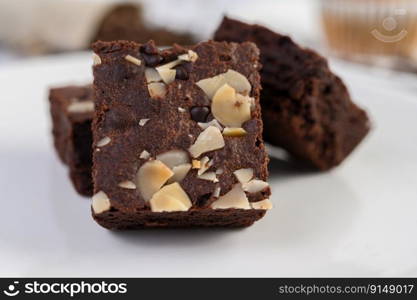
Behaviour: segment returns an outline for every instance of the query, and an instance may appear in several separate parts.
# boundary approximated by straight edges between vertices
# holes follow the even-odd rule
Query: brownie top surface
[[[261,25],[255,24],[249,24],[226,17],[225,16],[215,34],[215,40],[222,41],[232,41],[239,42],[250,41],[256,43],[261,52],[262,74],[262,85],[269,85],[278,91],[284,92],[289,90],[297,81],[313,77],[319,77],[328,70],[327,60],[311,49],[301,47],[297,44],[288,36],[277,33]]]
[[[67,114],[69,119],[74,122],[83,122],[87,120],[91,120],[93,117],[94,104],[93,103],[93,88],[91,84],[89,85],[72,85],[61,87],[51,88],[49,92],[49,100],[53,103],[57,104],[61,111]]]
[[[146,163],[157,159],[159,155],[175,150],[186,154],[186,160],[193,166],[179,183],[192,202],[192,209],[207,207],[216,199],[215,191],[220,187],[220,195],[226,194],[238,183],[234,171],[245,168],[253,169],[253,177],[266,182],[267,176],[267,158],[262,139],[262,125],[259,101],[260,87],[258,49],[253,43],[247,42],[241,44],[209,41],[185,48],[177,45],[162,51],[158,50],[152,42],[141,44],[124,41],[96,42],[93,46],[93,50],[99,58],[93,69],[96,107],[93,125],[94,143],[94,162],[93,173],[95,192],[104,191],[111,200],[112,209],[123,210],[147,209],[149,205],[139,187],[139,171]],[[230,69],[245,76],[251,88],[245,99],[252,99],[249,119],[241,122],[240,126],[220,126],[222,127],[242,127],[246,133],[236,136],[222,135],[225,146],[200,154],[191,154],[192,147],[205,129],[201,127],[214,119],[214,115],[221,115],[228,119],[229,115],[220,110],[212,111],[212,97],[196,84],[201,80],[227,73]],[[180,55],[190,54],[189,50],[198,56],[197,60],[183,61],[171,68],[176,70],[174,77],[165,83],[165,79],[154,82],[149,76],[149,70],[177,61]],[[215,175],[215,179],[200,178],[194,164],[200,161],[205,164],[204,157],[208,159],[207,169],[203,174]],[[258,201],[269,197],[269,189],[247,195],[249,201]],[[121,188],[119,183],[128,181],[137,185],[132,188]],[[151,86],[163,87],[164,92],[162,96],[153,92]],[[209,131],[217,132],[211,125]]]

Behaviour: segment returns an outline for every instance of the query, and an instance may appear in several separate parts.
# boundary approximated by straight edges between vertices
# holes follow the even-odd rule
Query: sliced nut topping
[[[140,155],[139,158],[142,159],[148,159],[150,157],[150,153],[148,151],[144,150],[143,150]]]
[[[100,56],[95,53],[94,52],[92,56],[93,58],[93,66],[96,66],[101,64],[101,60]]]
[[[67,111],[70,113],[84,113],[93,112],[94,110],[94,102],[92,101],[83,101],[81,102],[74,102],[70,104],[67,108]]]
[[[251,86],[249,82],[246,77],[239,73],[233,70],[229,69],[226,73],[223,73],[210,78],[202,79],[196,83],[205,93],[211,100],[217,91],[225,84],[227,84],[234,88],[238,93],[245,95],[249,95],[251,90]]]
[[[173,183],[164,187],[154,194],[150,200],[151,212],[161,212],[184,211],[188,211],[192,204],[187,194],[178,183]]]
[[[145,163],[141,167],[137,173],[136,178],[136,185],[139,189],[142,196],[145,201],[151,199],[152,195],[158,191],[167,181],[170,178],[174,175],[170,168],[165,165],[165,164],[158,160],[153,160]]]
[[[265,199],[260,201],[255,202],[251,202],[250,204],[253,209],[257,209],[268,210],[272,209],[273,206],[271,201],[269,199]]]
[[[200,169],[201,165],[201,162],[198,160],[192,160],[192,168],[195,169]]]
[[[196,176],[200,179],[210,181],[215,182],[213,183],[219,182],[219,181],[216,176],[215,172],[206,172],[206,173]]]
[[[188,53],[184,54],[178,56],[178,59],[185,61],[195,62],[198,58],[198,54],[195,52],[191,50],[188,50]]]
[[[165,152],[156,156],[156,159],[162,162],[167,166],[172,169],[174,167],[183,164],[189,163],[189,157],[188,153],[182,150],[171,150],[166,152]]]
[[[151,119],[140,119],[139,122],[139,126],[143,126]]]
[[[260,192],[267,188],[270,185],[266,182],[258,179],[254,179],[250,181],[243,184],[242,183],[243,190],[249,193],[255,193]]]
[[[182,113],[187,111],[185,110],[187,109],[181,108],[183,107],[178,107],[178,111]]]
[[[198,124],[202,129],[206,129],[210,126],[214,126],[218,128],[219,130],[223,130],[223,128],[219,122],[215,119],[214,119],[209,122],[205,123],[198,122]]]
[[[190,170],[191,168],[191,164],[189,163],[185,163],[187,164],[183,164],[173,167],[172,170],[174,174],[168,181],[168,183],[177,182],[181,182],[186,176]]]
[[[216,187],[212,195],[214,198],[218,198],[220,196],[221,188],[219,185],[218,187]]]
[[[245,129],[241,128],[230,127],[226,127],[225,129],[224,127],[223,134],[224,136],[235,137],[241,137],[246,135],[247,133]]]
[[[131,181],[127,181],[129,180],[121,182],[118,185],[119,187],[127,189],[136,189],[136,185]]]
[[[110,138],[106,136],[106,137],[103,138],[97,142],[96,146],[98,147],[102,147],[110,143],[111,141],[111,139]]]
[[[176,69],[160,68],[155,69],[157,70],[160,76],[165,84],[169,84],[173,82],[175,79],[176,73]]]
[[[156,99],[160,99],[164,97],[165,97],[167,91],[166,88],[165,84],[160,82],[153,82],[148,84],[148,90],[151,98]]]
[[[163,80],[162,79],[158,72],[153,68],[146,68],[145,71],[145,76],[147,83],[159,82]]]
[[[141,64],[141,60],[137,58],[130,55],[126,55],[125,57],[125,61],[126,60],[138,66],[142,65]]]
[[[212,166],[213,162],[211,161],[210,161],[209,157],[205,156],[200,160],[200,164],[201,166],[197,173],[198,175],[202,175],[204,173]]]
[[[225,143],[222,135],[219,129],[213,126],[210,126],[202,132],[200,134],[197,138],[194,144],[189,148],[189,152],[191,153],[192,157],[197,158],[202,154],[210,151],[220,149],[224,147]]]
[[[233,87],[237,92],[243,95],[249,95],[249,94],[251,90],[251,86],[247,78],[239,72],[229,69],[225,74],[225,79],[226,83]]]
[[[248,182],[253,178],[254,174],[254,172],[252,168],[243,168],[233,172],[233,173],[239,182],[243,184]]]
[[[110,200],[107,195],[107,194],[102,191],[98,191],[92,198],[92,207],[95,214],[100,214],[104,212],[109,210],[111,206],[110,201]]]
[[[255,99],[252,97],[247,96],[237,93],[236,92],[236,97],[237,101],[244,103],[244,102],[248,102],[250,105],[250,109],[252,112],[255,108]]]
[[[224,172],[223,168],[219,168],[214,172],[218,175],[224,174],[222,173]]]
[[[248,199],[242,188],[240,184],[236,184],[229,192],[222,196],[220,196],[218,200],[214,201],[210,206],[214,209],[226,209],[230,208],[243,209],[250,209],[251,207],[249,203]]]
[[[163,65],[158,66],[156,69],[159,73],[159,70],[164,69],[171,69],[182,63],[182,60],[178,59],[173,61],[172,61]]]
[[[225,82],[224,73],[210,78],[203,79],[197,82],[196,81],[196,85],[200,87],[202,89],[209,99],[212,99],[215,94],[219,88],[225,84]]]
[[[242,100],[243,98],[236,98],[236,93],[235,89],[227,84],[225,84],[217,91],[213,98],[211,108],[214,117],[222,124],[229,127],[240,127],[243,123],[251,118],[251,113],[250,102]]]

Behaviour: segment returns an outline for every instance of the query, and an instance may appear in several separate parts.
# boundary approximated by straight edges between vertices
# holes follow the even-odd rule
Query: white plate
[[[1,95],[0,124],[0,177],[1,193],[0,236],[0,276],[417,276],[417,98],[417,88],[403,82],[415,78],[404,76],[388,77],[361,67],[336,63],[335,68],[349,84],[354,97],[369,110],[374,122],[374,129],[366,140],[342,166],[328,173],[311,174],[283,161],[272,160],[270,180],[275,208],[263,219],[250,228],[239,230],[156,230],[129,232],[110,232],[97,225],[90,216],[89,200],[78,196],[73,189],[67,177],[67,170],[58,160],[51,143],[49,112],[46,99],[48,86],[71,83],[82,83],[90,80],[90,54],[81,53],[72,55],[49,57],[18,62],[0,68]]]

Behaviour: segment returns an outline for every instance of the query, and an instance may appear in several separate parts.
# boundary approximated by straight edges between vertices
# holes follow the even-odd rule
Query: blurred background
[[[260,23],[282,33],[289,34],[298,42],[328,55],[368,65],[417,73],[417,1],[411,0],[220,0],[137,0],[133,1],[99,0],[0,0],[0,65],[27,57],[75,51],[86,50],[92,41],[99,39],[104,40],[127,39],[142,42],[153,39],[160,45],[168,45],[176,42],[180,44],[189,44],[210,38],[224,14],[246,21]]]

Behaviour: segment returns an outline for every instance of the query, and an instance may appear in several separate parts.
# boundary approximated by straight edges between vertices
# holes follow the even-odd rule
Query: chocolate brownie
[[[70,86],[50,89],[49,95],[50,109],[53,125],[52,129],[54,140],[54,144],[61,161],[69,166],[69,174],[75,188],[81,195],[92,196],[93,188],[91,175],[92,161],[92,155],[91,151],[92,143],[92,137],[91,126],[94,107],[92,85],[86,86]]]
[[[267,167],[268,159],[263,143],[261,113],[259,102],[260,86],[258,48],[252,43],[205,42],[186,48],[177,45],[160,52],[152,41],[142,45],[134,42],[118,41],[114,42],[96,42],[93,46],[95,54],[93,73],[96,104],[93,123],[93,170],[94,192],[92,207],[93,216],[99,224],[109,229],[126,229],[148,227],[211,227],[215,226],[230,227],[248,226],[262,217],[271,205],[269,201],[270,189],[266,182],[268,175]]]
[[[264,127],[264,137],[267,142],[282,147],[295,156],[323,170],[329,169],[341,163],[363,139],[367,134],[370,128],[367,113],[352,102],[346,87],[340,78],[332,73],[325,58],[311,50],[303,48],[294,43],[289,37],[274,32],[262,26],[248,24],[225,17],[216,32],[214,39],[218,41],[240,42],[249,41],[256,43],[261,52],[260,59],[263,66],[261,73],[262,90],[261,101]]]

